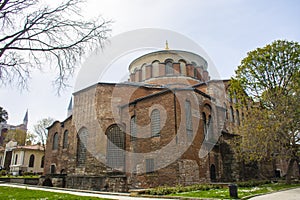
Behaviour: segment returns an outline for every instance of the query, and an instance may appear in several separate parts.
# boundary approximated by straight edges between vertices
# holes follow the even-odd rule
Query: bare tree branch
[[[54,119],[47,117],[49,118],[45,118],[38,121],[36,125],[34,125],[34,131],[37,137],[38,142],[41,142],[42,145],[45,150],[46,146],[46,141],[48,136],[48,132],[47,128],[54,122]]]
[[[57,72],[57,77],[54,82],[59,91],[67,85],[68,78],[74,73],[75,68],[83,55],[102,46],[103,42],[107,37],[111,21],[107,21],[102,18],[88,21],[82,20],[80,13],[80,4],[84,2],[81,0],[68,0],[53,8],[46,5],[40,5],[38,0],[24,0],[20,1],[14,0],[2,0],[0,3],[0,22],[4,28],[0,32],[0,80],[3,85],[17,83],[20,88],[26,87],[28,83],[27,81],[30,76],[30,72],[32,68],[37,68],[41,69],[48,64],[53,64]],[[22,17],[23,21],[21,24],[11,22]],[[32,12],[33,6],[39,5],[39,8]]]

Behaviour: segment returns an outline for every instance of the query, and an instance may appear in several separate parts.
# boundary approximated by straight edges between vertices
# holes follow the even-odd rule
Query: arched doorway
[[[114,170],[121,171],[125,172],[125,134],[117,124],[115,124],[111,126],[106,130],[107,140],[107,167],[111,168]]]
[[[214,164],[213,163],[210,167],[210,178],[212,182],[216,181],[216,168]]]

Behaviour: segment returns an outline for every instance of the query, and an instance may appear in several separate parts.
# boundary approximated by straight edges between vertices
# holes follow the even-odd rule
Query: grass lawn
[[[11,200],[24,200],[28,199],[33,200],[69,200],[69,199],[73,200],[77,199],[78,200],[105,200],[102,198],[81,196],[78,196],[69,194],[61,193],[50,192],[38,190],[34,190],[19,188],[0,186],[0,199]]]
[[[291,188],[300,187],[300,184],[286,185],[287,184],[278,183],[275,183],[271,184],[267,184],[254,187],[238,187],[238,197],[241,198],[257,194],[262,194],[276,191],[288,188]],[[180,193],[170,194],[170,196],[194,197],[211,198],[226,199],[230,199],[229,195],[229,191],[228,187],[223,189],[218,189],[202,190],[187,192]]]

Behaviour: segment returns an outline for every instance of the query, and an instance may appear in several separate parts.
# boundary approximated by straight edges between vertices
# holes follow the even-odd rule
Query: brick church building
[[[144,55],[134,60],[129,66],[130,77],[127,82],[117,83],[98,83],[74,93],[72,111],[66,120],[54,122],[48,129],[47,149],[45,155],[45,161],[44,174],[52,180],[53,185],[74,188],[95,190],[124,191],[135,188],[145,188],[163,185],[186,185],[201,183],[238,180],[241,176],[240,168],[234,158],[228,140],[233,137],[232,128],[241,123],[244,114],[242,109],[235,107],[236,99],[229,98],[227,90],[230,80],[210,80],[207,61],[201,56],[191,52],[176,50],[161,50]],[[248,170],[244,168],[243,173]]]

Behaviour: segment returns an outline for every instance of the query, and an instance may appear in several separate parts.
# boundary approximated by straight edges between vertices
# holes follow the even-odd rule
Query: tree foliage
[[[45,69],[49,66],[58,73],[54,81],[59,90],[66,86],[68,78],[74,73],[75,66],[83,55],[99,47],[106,38],[109,31],[110,21],[107,21],[100,17],[93,20],[84,20],[80,13],[80,9],[83,5],[83,0],[65,0],[59,5],[51,7],[40,0],[0,0],[0,80],[2,85],[12,84],[16,84],[21,88],[27,87],[28,80],[33,69]]]
[[[47,129],[54,121],[55,120],[49,117],[39,120],[34,126],[34,131],[37,137],[38,138],[36,138],[39,143],[40,141],[45,150],[46,141],[48,136],[48,131]]]
[[[292,166],[295,161],[299,162],[300,144],[300,111],[299,107],[300,95],[300,46],[297,42],[293,42],[282,40],[278,40],[262,48],[257,49],[248,53],[246,58],[242,60],[241,64],[236,71],[236,75],[231,81],[231,93],[237,94],[238,98],[242,99],[241,103],[246,103],[249,97],[253,99],[253,105],[248,111],[242,124],[234,130],[242,137],[236,139],[236,149],[238,157],[245,162],[268,160],[280,157],[289,160],[289,167],[287,177],[289,180]]]
[[[0,124],[2,122],[6,122],[8,119],[8,115],[7,111],[0,106]]]

